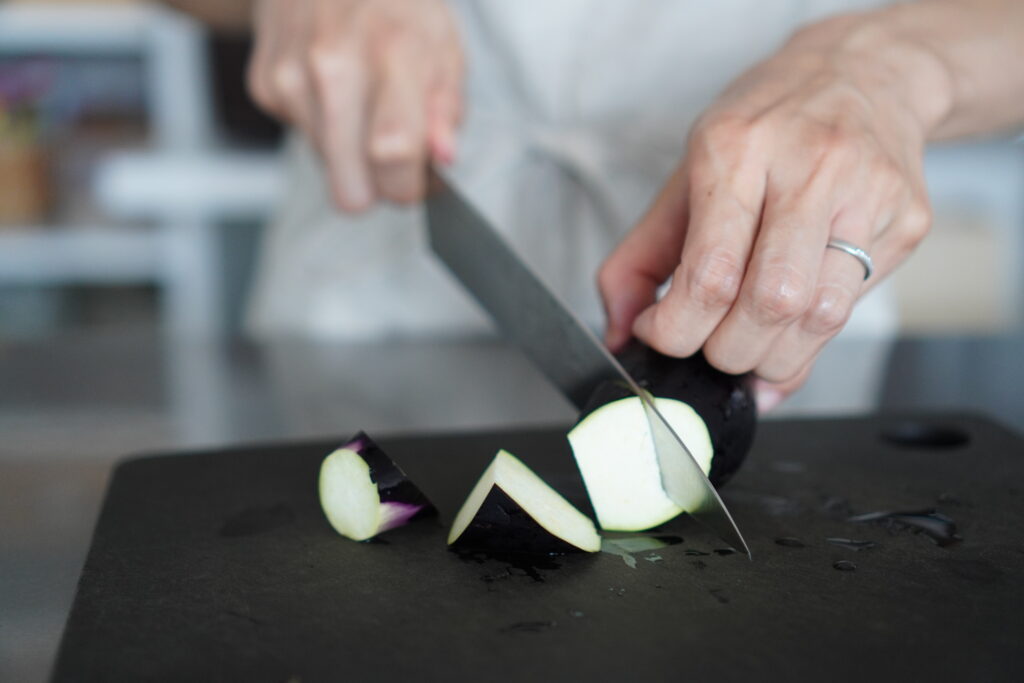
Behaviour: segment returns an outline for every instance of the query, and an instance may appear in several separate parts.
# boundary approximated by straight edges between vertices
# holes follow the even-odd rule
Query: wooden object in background
[[[6,224],[16,224],[20,225],[36,223],[42,220],[47,213],[49,196],[49,182],[47,156],[41,145],[15,137],[6,139],[0,137],[0,227]]]

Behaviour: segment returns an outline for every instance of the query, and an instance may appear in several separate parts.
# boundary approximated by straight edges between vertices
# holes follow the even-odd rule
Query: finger
[[[779,187],[767,195],[762,222],[739,294],[734,305],[708,339],[704,350],[709,362],[725,372],[742,373],[757,367],[782,331],[804,314],[810,303],[819,274],[832,219],[829,197],[831,180],[818,177],[804,184],[802,192]]]
[[[258,4],[254,14],[254,21],[257,28],[256,39],[247,74],[247,81],[250,94],[259,105],[277,117],[305,129],[310,126],[310,93],[304,65],[298,58],[307,32],[303,12],[281,12],[278,3],[263,3]]]
[[[894,218],[876,238],[870,252],[874,267],[874,273],[867,283],[869,289],[883,279],[905,260],[928,234],[932,223],[932,214],[925,191],[922,189],[909,196]]]
[[[378,85],[374,94],[369,119],[368,155],[374,185],[379,195],[396,202],[410,203],[422,197],[425,180],[426,136],[426,95],[428,87],[428,74],[424,66],[423,55],[417,55],[411,44],[397,41],[381,55],[376,81]]]
[[[598,274],[598,285],[606,315],[605,344],[614,351],[619,349],[631,338],[634,321],[639,313],[654,303],[658,287],[669,277],[676,266],[685,236],[688,212],[687,184],[683,173],[677,173],[669,182],[647,213],[605,261]]]
[[[776,409],[781,403],[805,384],[813,369],[813,361],[804,366],[796,376],[784,382],[770,382],[761,378],[755,379],[753,390],[754,390],[758,413],[763,415]]]
[[[817,355],[825,344],[842,330],[849,318],[857,301],[865,289],[865,268],[858,259],[842,251],[826,247],[822,256],[821,266],[811,302],[806,312],[796,321],[784,330],[755,369],[759,376],[772,381],[781,382],[793,377]],[[872,240],[874,235],[881,232],[887,219],[885,213],[870,199],[857,206],[848,207],[838,213],[832,224],[829,238],[842,240],[860,246],[870,253],[874,250]]]
[[[451,54],[441,63],[436,81],[429,95],[427,122],[428,145],[431,157],[434,161],[446,165],[453,163],[457,155],[456,140],[456,132],[463,116],[462,83],[462,66],[461,57],[457,50],[453,49]]]
[[[365,156],[364,138],[366,126],[366,101],[368,90],[368,73],[354,46],[334,49],[323,48],[312,56],[310,70],[316,105],[314,112],[316,134],[328,173],[328,181],[332,197],[339,208],[348,211],[360,211],[369,207],[374,198]]]
[[[717,182],[713,185],[695,184],[690,193],[690,214],[685,243],[670,287],[663,299],[643,312],[638,318],[634,327],[637,336],[656,349],[670,355],[682,357],[691,355],[701,348],[732,307],[739,292],[759,221],[764,184],[757,171],[748,171],[749,178],[738,178],[739,183]]]

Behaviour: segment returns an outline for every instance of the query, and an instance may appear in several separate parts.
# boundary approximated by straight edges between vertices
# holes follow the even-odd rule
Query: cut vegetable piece
[[[684,511],[668,499],[661,485],[660,470],[642,404],[629,388],[619,383],[611,382],[599,386],[568,437],[601,527],[608,530],[637,531],[651,528],[671,519]],[[716,370],[700,355],[685,359],[670,358],[635,341],[618,357],[621,363],[640,384],[655,396],[658,409],[687,446],[714,485],[722,486],[740,466],[752,443],[756,425],[756,406],[747,376],[732,376]]]
[[[327,456],[321,466],[319,477],[319,495],[322,508],[332,527],[342,535],[354,540],[363,541],[416,519],[436,515],[436,509],[404,473],[368,435],[361,431],[351,441]]]
[[[592,521],[574,507],[517,458],[501,449],[482,475],[456,516],[448,538],[449,546],[503,553],[535,553],[596,552],[600,550],[600,538]]]
[[[601,529],[622,531],[637,531],[651,528],[680,515],[684,511],[669,499],[662,488],[660,471],[643,405],[636,396],[617,400],[600,407],[585,418],[569,433],[568,437]],[[656,398],[655,405],[676,433],[682,438],[705,473],[709,471],[712,458],[711,440],[704,422],[689,405],[672,399]]]

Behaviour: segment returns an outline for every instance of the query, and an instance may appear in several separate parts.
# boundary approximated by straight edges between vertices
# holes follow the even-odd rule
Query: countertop
[[[291,340],[270,343],[175,341],[147,331],[91,332],[44,340],[0,344],[0,680],[43,681],[49,670],[111,465],[125,455],[262,441],[342,437],[358,429],[381,433],[491,429],[565,424],[573,419],[573,410],[516,351],[492,339],[345,345]],[[1019,431],[1024,430],[1024,366],[1019,359],[1024,337],[1018,334],[993,337],[899,338],[878,357],[878,344],[843,343],[832,348],[832,364],[853,369],[862,352],[883,359],[868,401],[832,412],[929,409],[986,414]],[[829,405],[797,400],[778,415],[804,414]],[[835,392],[844,392],[843,380],[837,380]]]

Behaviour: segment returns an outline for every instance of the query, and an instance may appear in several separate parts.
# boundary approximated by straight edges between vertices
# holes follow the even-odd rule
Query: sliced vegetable
[[[600,550],[600,538],[592,521],[574,507],[517,458],[501,449],[482,475],[456,516],[448,538],[449,546],[503,553],[537,553],[596,552]]]
[[[684,511],[667,497],[661,485],[660,470],[642,403],[627,387],[616,383],[606,383],[597,389],[568,437],[600,525],[607,530],[637,531],[651,528],[668,521]],[[747,378],[728,375],[715,369],[700,355],[685,359],[669,358],[635,342],[618,359],[638,382],[655,396],[655,405],[690,450],[700,466],[716,486],[724,484],[740,466],[752,443],[756,424],[756,406]]]
[[[322,508],[332,527],[342,535],[354,540],[363,541],[417,519],[438,514],[436,509],[404,473],[368,435],[361,431],[351,441],[327,456],[321,466],[319,478],[319,495]]]

